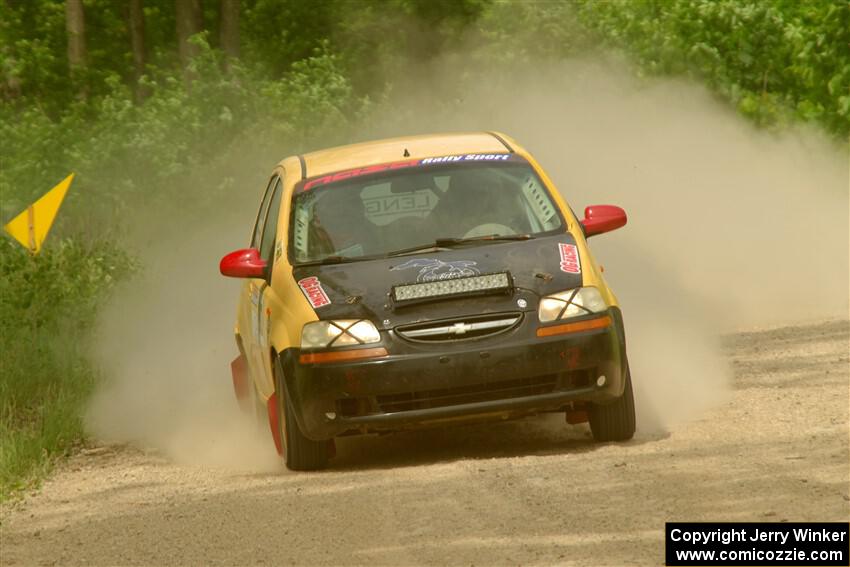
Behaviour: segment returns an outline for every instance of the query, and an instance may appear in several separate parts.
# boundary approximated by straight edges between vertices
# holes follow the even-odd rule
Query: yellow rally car
[[[510,137],[496,133],[465,133],[391,139],[334,148],[285,159],[275,168],[261,203],[248,248],[226,255],[219,264],[222,275],[244,278],[235,330],[240,356],[231,364],[236,394],[243,406],[268,418],[276,448],[291,470],[322,469],[334,452],[333,438],[341,435],[388,432],[465,421],[515,418],[545,412],[565,412],[568,423],[588,422],[596,441],[623,441],[634,436],[635,416],[621,311],[586,244],[587,237],[624,226],[627,217],[621,208],[605,205],[588,207],[580,222],[535,160]]]

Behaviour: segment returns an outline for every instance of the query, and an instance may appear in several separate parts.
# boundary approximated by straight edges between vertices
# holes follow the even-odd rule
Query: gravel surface
[[[850,323],[841,321],[737,334],[727,338],[727,348],[734,370],[733,390],[727,402],[664,435],[640,435],[627,444],[595,445],[584,426],[568,427],[557,417],[341,441],[333,469],[319,473],[250,474],[173,464],[159,455],[124,447],[96,448],[73,457],[37,492],[3,508],[0,529],[0,565],[268,565],[291,564],[614,565],[663,564],[664,521],[846,521],[850,514],[848,395],[850,388]]]

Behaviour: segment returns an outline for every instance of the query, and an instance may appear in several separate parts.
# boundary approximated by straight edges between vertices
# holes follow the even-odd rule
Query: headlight
[[[332,320],[328,321],[318,321],[305,324],[302,330],[301,349],[307,349],[347,346],[376,343],[380,341],[380,335],[374,324],[367,320]]]
[[[596,287],[583,287],[547,296],[540,301],[538,313],[540,322],[546,323],[560,319],[564,319],[601,312],[609,308]]]

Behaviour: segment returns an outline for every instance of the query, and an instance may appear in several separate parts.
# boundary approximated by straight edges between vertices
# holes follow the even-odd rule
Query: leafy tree
[[[821,122],[828,130],[846,139],[850,132],[850,3],[842,0],[797,1],[793,0],[655,0],[594,2],[590,0],[578,0],[580,20],[601,35],[609,45],[621,49],[636,60],[645,71],[655,74],[685,74],[698,78],[729,100],[744,114],[765,125],[787,122],[792,119]]]

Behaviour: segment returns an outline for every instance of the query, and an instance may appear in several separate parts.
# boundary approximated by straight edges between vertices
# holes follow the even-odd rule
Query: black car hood
[[[330,265],[294,267],[293,275],[320,319],[368,319],[382,329],[410,323],[469,315],[515,311],[536,311],[540,296],[582,286],[581,263],[573,236],[567,232],[553,236],[541,237],[525,241],[498,241],[486,244],[465,246],[455,249]],[[448,296],[407,305],[391,301],[392,286],[509,271],[515,288],[509,293],[502,291],[473,296]]]

